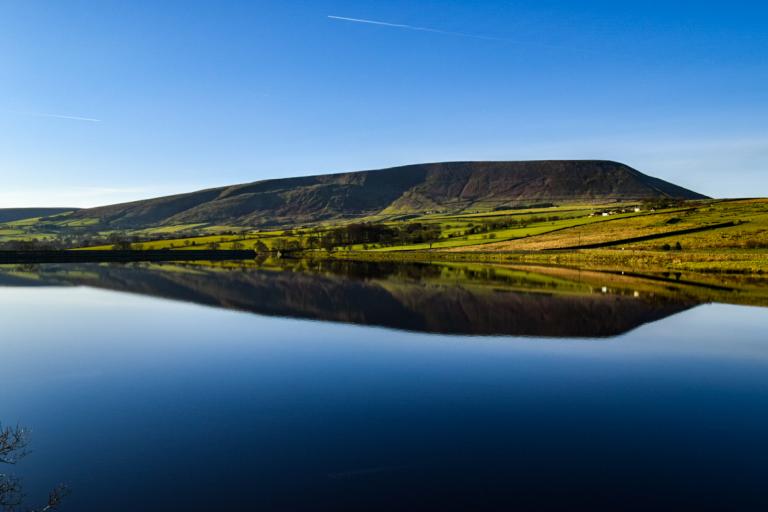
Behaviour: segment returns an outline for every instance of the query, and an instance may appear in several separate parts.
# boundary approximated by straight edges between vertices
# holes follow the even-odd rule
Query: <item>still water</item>
[[[253,510],[768,510],[768,319],[763,282],[695,281],[683,275],[628,275],[562,269],[467,266],[316,264],[244,267],[201,265],[71,265],[0,268],[0,422],[30,428],[28,452],[16,465],[0,465],[0,473],[20,477],[29,507],[43,504],[50,489],[63,482],[69,490],[61,511]]]

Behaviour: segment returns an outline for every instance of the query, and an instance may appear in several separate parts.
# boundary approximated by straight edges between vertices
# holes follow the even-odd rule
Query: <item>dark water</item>
[[[91,265],[0,269],[0,418],[4,426],[21,424],[31,428],[30,453],[14,466],[0,466],[0,472],[21,476],[29,505],[40,505],[53,485],[64,482],[71,491],[59,510],[686,510],[768,510],[768,309],[762,308],[761,283],[693,282],[685,276],[649,275],[642,278],[556,269],[512,269],[472,266],[299,265],[294,268],[228,269],[203,265],[119,266]]]

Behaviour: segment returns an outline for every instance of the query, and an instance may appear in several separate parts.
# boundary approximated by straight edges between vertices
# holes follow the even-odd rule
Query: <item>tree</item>
[[[0,425],[0,464],[13,465],[27,454],[28,430],[19,426],[2,428]],[[25,495],[21,481],[18,477],[0,472],[0,510],[11,512],[21,509]],[[44,512],[56,509],[60,504],[69,491],[65,486],[59,485],[50,491],[47,502],[44,506],[36,508],[24,508],[29,512]]]
[[[26,454],[26,449],[28,438],[28,433],[24,428],[18,427],[8,427],[0,430],[0,463],[7,464],[15,464],[18,460]]]

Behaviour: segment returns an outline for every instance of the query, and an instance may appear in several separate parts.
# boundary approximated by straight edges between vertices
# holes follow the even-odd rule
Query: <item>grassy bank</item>
[[[588,250],[541,252],[506,252],[494,251],[490,252],[472,251],[459,252],[425,251],[390,252],[352,251],[339,251],[332,253],[313,253],[315,257],[368,261],[425,261],[505,263],[530,263],[573,266],[588,268],[632,268],[637,267],[646,269],[691,271],[707,273],[745,273],[768,274],[768,250],[730,250],[708,251],[653,251],[596,249]]]
[[[264,253],[336,259],[379,261],[513,262],[600,268],[645,269],[730,274],[768,274],[768,199],[741,199],[737,200],[702,200],[685,202],[564,205],[520,210],[503,210],[480,213],[430,213],[390,216],[268,230],[257,230],[246,227],[191,225],[166,226],[120,233],[98,230],[88,243],[75,240],[74,246],[81,250],[254,250]],[[0,237],[25,240],[35,234],[42,240],[66,236],[74,230],[90,229],[86,226],[60,226],[64,234],[43,231],[47,224],[28,219],[0,225]]]

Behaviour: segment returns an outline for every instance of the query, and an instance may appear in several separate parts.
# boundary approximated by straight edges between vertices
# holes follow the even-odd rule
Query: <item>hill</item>
[[[697,199],[705,196],[640,172],[620,162],[589,161],[464,162],[420,164],[386,169],[268,180],[152,199],[76,211],[67,217],[68,221],[85,220],[107,227],[125,229],[190,224],[209,224],[267,226],[298,224],[374,215],[421,213],[432,210],[459,212],[475,209],[483,210],[548,202],[581,203],[662,198]]]
[[[27,219],[55,215],[76,210],[75,208],[0,208],[0,223],[12,222]]]

